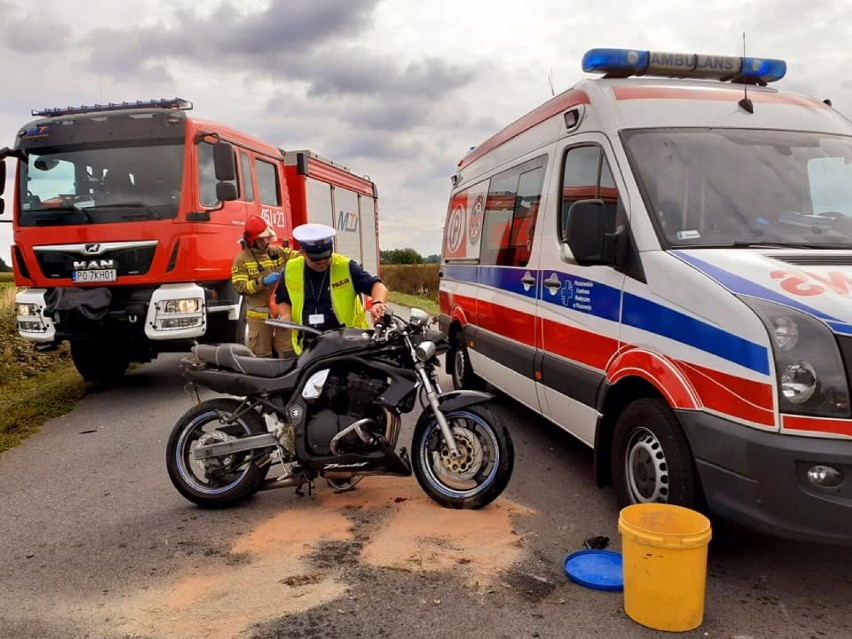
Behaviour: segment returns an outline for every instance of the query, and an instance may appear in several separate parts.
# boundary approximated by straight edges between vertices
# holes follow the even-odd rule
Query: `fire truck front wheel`
[[[114,343],[85,340],[87,341],[71,341],[71,356],[76,369],[85,380],[100,383],[108,383],[116,381],[124,374],[129,364],[129,357]]]

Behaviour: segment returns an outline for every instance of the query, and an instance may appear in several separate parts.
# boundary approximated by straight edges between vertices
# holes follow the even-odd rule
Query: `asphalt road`
[[[589,590],[566,579],[562,561],[591,535],[608,535],[613,551],[621,548],[613,493],[594,487],[589,450],[507,398],[497,398],[493,405],[510,427],[517,454],[514,475],[504,496],[483,511],[449,511],[427,500],[414,479],[366,478],[355,491],[339,494],[320,482],[313,496],[299,496],[291,489],[264,491],[239,508],[206,512],[182,500],[165,473],[164,446],[173,422],[192,404],[177,373],[178,356],[164,356],[133,371],[115,388],[88,395],[72,413],[50,423],[20,447],[0,456],[0,633],[1,639],[174,638],[464,637],[469,638],[663,637],[670,634],[647,629],[624,614],[622,593]],[[841,639],[852,637],[852,549],[809,545],[715,527],[710,545],[703,624],[684,637]],[[409,438],[415,413],[406,420],[402,439]]]

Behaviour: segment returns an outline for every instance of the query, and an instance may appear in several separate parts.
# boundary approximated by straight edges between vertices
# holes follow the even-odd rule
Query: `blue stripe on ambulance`
[[[671,251],[675,256],[691,265],[735,294],[740,294],[761,299],[800,310],[814,317],[820,318],[830,324],[833,322],[843,326],[843,322],[816,309],[768,288],[756,284],[740,276],[710,264],[680,251]]]
[[[770,372],[768,350],[764,347],[692,317],[631,294],[625,294],[623,317],[624,324],[663,336],[717,356],[768,376]]]
[[[834,322],[829,321],[827,323],[831,330],[837,333],[847,335],[852,335],[852,325],[844,323]]]
[[[769,349],[700,320],[629,293],[624,293],[622,320],[625,325],[667,338],[714,355],[765,375],[770,374]],[[562,272],[556,272],[561,284],[559,291],[552,294],[544,287],[543,302],[559,308],[566,308],[618,323],[618,310],[622,292],[617,288]],[[448,279],[481,284],[528,297],[535,297],[535,286],[526,291],[519,280],[527,271],[539,282],[551,278],[555,271],[534,271],[530,269],[465,265],[445,266],[444,277]],[[576,299],[588,296],[588,302]],[[580,290],[589,295],[577,295]]]

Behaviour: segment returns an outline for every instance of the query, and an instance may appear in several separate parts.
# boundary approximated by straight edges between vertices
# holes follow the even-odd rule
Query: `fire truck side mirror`
[[[215,176],[218,182],[223,182],[234,181],[236,178],[236,173],[234,153],[231,144],[225,142],[217,141],[213,146],[213,153]]]
[[[0,159],[0,197],[4,194],[5,190],[6,180],[6,168],[5,157],[2,159]],[[0,203],[0,213],[2,213],[2,203]]]
[[[216,192],[217,200],[221,202],[237,200],[237,190],[235,182],[223,182],[217,182],[216,187]]]

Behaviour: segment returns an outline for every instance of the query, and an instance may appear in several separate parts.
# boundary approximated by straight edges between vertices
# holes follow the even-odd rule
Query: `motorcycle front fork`
[[[461,455],[455,443],[455,440],[448,422],[439,407],[438,397],[441,392],[440,386],[437,381],[433,382],[428,373],[425,366],[422,362],[415,363],[415,370],[422,383],[426,396],[428,402],[437,421],[443,437],[451,456],[458,459]]]

